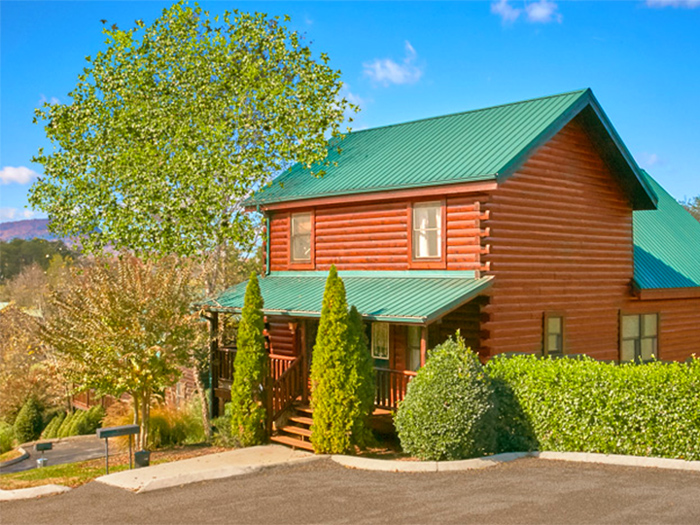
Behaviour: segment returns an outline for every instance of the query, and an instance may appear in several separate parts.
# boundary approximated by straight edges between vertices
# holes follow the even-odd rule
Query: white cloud
[[[42,95],[41,93],[40,98],[38,103],[40,106],[47,102],[49,102],[52,104],[59,104],[60,100],[56,97],[52,97],[48,98],[43,94]]]
[[[640,166],[646,169],[650,169],[655,166],[663,165],[662,159],[655,153],[650,153],[644,152],[639,155],[639,162]]]
[[[654,8],[662,8],[667,7],[692,9],[700,7],[700,0],[646,0],[646,6]]]
[[[540,23],[561,22],[563,18],[558,11],[558,6],[556,2],[547,0],[538,0],[534,2],[525,3],[524,10],[511,5],[510,0],[499,0],[491,3],[491,12],[501,17],[503,24],[512,24],[519,18],[523,11],[525,12],[525,19],[531,23]]]
[[[561,24],[562,16],[558,11],[558,5],[554,2],[546,0],[540,0],[536,2],[527,4],[526,7],[527,20],[532,23],[549,23],[555,21]]]
[[[16,167],[6,166],[0,170],[0,184],[7,184],[14,183],[23,184],[27,184],[31,182],[39,176],[35,171],[23,166]]]
[[[392,84],[411,84],[417,82],[422,76],[423,72],[422,68],[416,65],[417,53],[410,43],[411,42],[405,41],[405,56],[402,62],[398,63],[390,59],[377,59],[363,64],[365,75],[371,78],[372,80],[385,86]]]
[[[504,24],[505,23],[511,23],[515,22],[521,13],[521,9],[515,8],[509,4],[509,0],[500,0],[491,4],[491,12],[501,17]]]
[[[6,221],[27,219],[31,219],[36,216],[36,212],[27,209],[23,209],[4,207],[0,207],[0,221]]]

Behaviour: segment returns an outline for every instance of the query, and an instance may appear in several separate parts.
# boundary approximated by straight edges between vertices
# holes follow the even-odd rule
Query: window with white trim
[[[418,259],[437,258],[441,257],[441,252],[442,244],[441,219],[442,207],[440,201],[436,202],[420,203],[413,205],[412,230],[413,259]]]
[[[631,361],[647,361],[658,355],[658,313],[651,313],[645,314],[621,315],[621,324],[620,361],[630,362]]]
[[[421,338],[422,326],[409,326],[408,328],[406,364],[406,368],[412,371],[416,371],[420,368],[421,356]]]
[[[560,315],[545,315],[544,354],[547,355],[563,355],[564,331],[564,318]]]
[[[372,335],[371,342],[372,358],[379,359],[389,360],[389,323],[372,323]]]
[[[291,262],[307,262],[311,260],[311,213],[304,213],[292,214],[291,219]]]

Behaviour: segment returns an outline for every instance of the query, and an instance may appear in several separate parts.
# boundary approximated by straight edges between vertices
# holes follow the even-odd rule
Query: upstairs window
[[[308,212],[304,213],[292,214],[291,219],[291,262],[307,262],[311,261],[311,213]]]
[[[564,354],[564,318],[560,315],[545,315],[544,322],[544,355],[560,356]]]
[[[620,361],[646,361],[651,360],[653,356],[657,356],[658,338],[658,314],[653,313],[649,314],[621,315],[621,328]]]
[[[412,234],[413,256],[414,259],[422,259],[437,258],[441,257],[442,234],[441,229],[441,202],[418,203],[413,206],[413,230]]]

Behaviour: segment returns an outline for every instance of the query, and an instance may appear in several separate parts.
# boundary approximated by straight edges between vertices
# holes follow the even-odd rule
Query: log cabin
[[[327,271],[333,263],[346,284],[348,301],[363,314],[377,373],[377,408],[389,411],[395,409],[413,375],[425,362],[428,350],[458,331],[484,362],[495,354],[521,352],[552,356],[583,354],[610,361],[683,360],[700,352],[700,224],[647,173],[640,169],[589,88],[585,90],[350,133],[339,143],[330,143],[324,176],[315,178],[301,164],[293,167],[247,201],[247,210],[262,213],[266,224],[264,272],[260,279],[273,377],[274,414],[276,418],[296,401],[308,399],[308,374]],[[212,339],[213,391],[220,406],[228,397],[236,343]],[[219,315],[232,317],[242,311],[245,281],[203,304],[218,335]],[[297,427],[282,427],[279,440],[294,445],[294,438],[308,438],[309,410],[302,405]]]

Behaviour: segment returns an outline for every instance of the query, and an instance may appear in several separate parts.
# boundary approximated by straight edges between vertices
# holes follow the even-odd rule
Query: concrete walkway
[[[99,477],[95,481],[139,493],[197,482],[248,474],[262,469],[289,464],[296,464],[319,459],[323,457],[277,445],[268,445],[241,449],[187,459],[143,468],[124,471]]]

